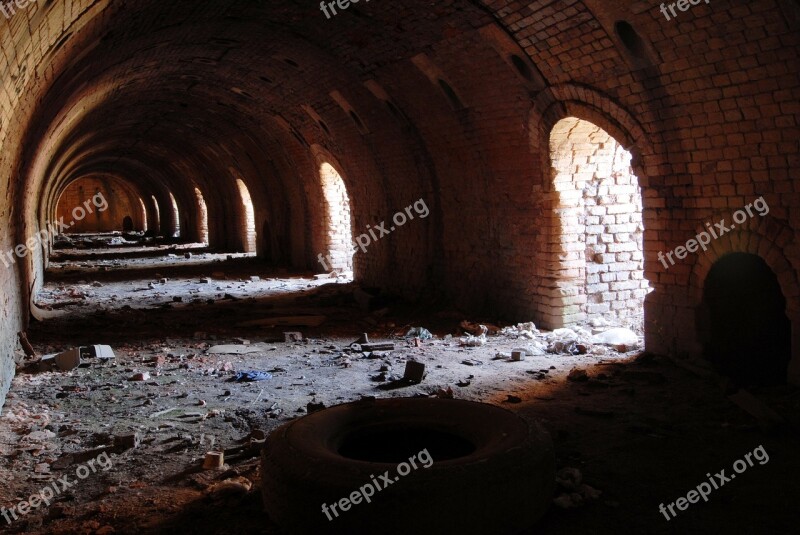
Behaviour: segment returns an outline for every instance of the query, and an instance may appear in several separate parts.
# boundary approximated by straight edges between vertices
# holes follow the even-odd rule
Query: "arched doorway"
[[[171,205],[173,216],[174,229],[170,237],[175,238],[180,238],[181,234],[181,230],[180,215],[179,208],[175,197],[172,192],[169,192],[169,197]]]
[[[198,219],[196,223],[197,227],[196,232],[198,241],[205,245],[209,244],[208,213],[207,206],[202,193],[199,188],[195,187],[194,189]]]
[[[320,168],[320,175],[325,204],[326,239],[327,253],[327,267],[323,266],[326,270],[340,269],[339,270],[353,271],[353,243],[351,223],[351,208],[349,196],[344,181],[338,172],[329,163],[323,163]]]
[[[249,253],[255,253],[257,249],[256,241],[257,239],[255,224],[255,213],[254,208],[249,190],[243,180],[237,178],[236,181],[239,191],[242,204],[244,209],[243,214],[242,228],[243,232],[243,244],[244,252]]]
[[[701,307],[699,332],[704,354],[720,373],[730,377],[741,385],[770,385],[786,383],[788,366],[791,356],[791,325],[786,313],[786,302],[775,274],[761,257],[747,253],[732,253],[722,257],[710,269],[703,288],[703,302]]]
[[[553,315],[559,316],[555,323],[565,325],[600,316],[623,321],[633,326],[642,324],[644,297],[652,290],[644,274],[642,195],[638,180],[631,167],[631,154],[607,132],[593,123],[574,117],[568,117],[558,122],[552,129],[550,139],[550,153],[552,165],[557,238],[554,244],[559,262],[555,293],[558,297]]]

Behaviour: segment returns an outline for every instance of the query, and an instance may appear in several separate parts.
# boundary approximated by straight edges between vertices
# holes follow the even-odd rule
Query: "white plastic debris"
[[[638,345],[639,341],[638,335],[632,330],[625,328],[615,328],[603,332],[593,337],[593,343],[602,344],[612,346],[623,346],[621,345],[632,347]]]
[[[460,338],[460,342],[462,346],[473,347],[479,347],[485,345],[487,341],[485,333],[478,336],[469,335],[465,337]]]
[[[520,323],[515,326],[510,327],[506,327],[501,330],[500,334],[513,338],[534,339],[536,334],[538,334],[538,330],[533,322],[526,322],[524,323]]]
[[[523,346],[513,348],[512,351],[524,351],[526,356],[540,356],[546,354],[546,345],[545,345],[538,341],[533,341],[526,347],[521,347]]]
[[[560,328],[555,330],[546,337],[550,340],[556,339],[560,341],[576,341],[579,336],[575,331],[569,328]]]

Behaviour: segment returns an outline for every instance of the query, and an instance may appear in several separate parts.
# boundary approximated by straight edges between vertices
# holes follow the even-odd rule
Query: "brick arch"
[[[123,229],[123,220],[126,216],[131,218],[135,230],[143,230],[147,224],[147,214],[141,202],[141,194],[133,184],[112,176],[91,176],[76,179],[71,182],[60,192],[51,221],[63,220],[74,223],[66,233],[87,232],[105,232]],[[91,206],[92,212],[79,221],[72,218],[72,210],[82,206],[93,199],[99,193],[107,204],[102,213],[95,204]]]
[[[732,253],[748,253],[760,257],[774,273],[786,302],[786,313],[791,325],[791,359],[788,370],[788,381],[793,384],[800,384],[800,285],[797,268],[790,260],[787,251],[794,246],[794,234],[787,224],[764,215],[764,217],[750,218],[736,229],[712,241],[707,251],[702,254],[697,254],[688,278],[691,320],[683,324],[694,331],[685,333],[687,339],[697,340],[698,336],[697,323],[699,310],[702,306],[703,292],[707,276],[714,264],[722,258]],[[696,359],[702,359],[702,346],[697,342],[690,349],[689,356]],[[721,215],[708,221],[718,221],[725,215]],[[705,227],[697,226],[695,231],[702,232]]]
[[[572,116],[594,123],[610,134],[633,156],[632,166],[640,180],[644,181],[645,167],[659,165],[665,162],[655,149],[656,139],[651,138],[637,119],[625,108],[610,97],[591,87],[577,84],[558,84],[538,93],[534,99],[529,119],[530,140],[532,148],[544,156],[545,169],[550,167],[549,152],[541,150],[548,145],[551,131],[560,120]]]
[[[337,158],[330,151],[319,145],[313,145],[311,149],[315,163],[315,175],[317,179],[313,187],[314,198],[310,204],[319,207],[312,213],[317,214],[315,223],[313,227],[314,242],[318,252],[322,254],[326,266],[318,266],[328,271],[332,268],[354,271],[355,259],[352,250],[352,230],[354,214],[353,189],[348,182],[348,177]],[[339,191],[337,196],[347,203],[347,208],[332,215],[326,188],[337,187],[333,182],[339,182],[344,191]],[[335,176],[331,176],[325,172],[326,168],[335,172]],[[331,227],[344,225],[350,227],[344,229]]]
[[[775,274],[777,278],[786,301],[786,311],[788,315],[796,314],[800,316],[800,281],[798,281],[797,270],[790,261],[784,251],[794,240],[793,233],[786,224],[765,216],[750,218],[734,230],[712,241],[707,251],[698,251],[689,276],[689,294],[694,305],[698,305],[702,302],[704,285],[707,275],[715,263],[723,257],[732,253],[749,253],[761,257]],[[694,228],[698,234],[706,229],[702,226]],[[718,221],[726,215],[721,215],[708,221]]]
[[[546,327],[554,328],[582,321],[589,309],[585,296],[576,289],[576,281],[586,275],[583,267],[576,272],[566,267],[566,263],[577,256],[582,257],[584,251],[575,249],[574,244],[564,244],[562,238],[564,221],[561,212],[561,194],[556,183],[559,174],[551,158],[550,141],[556,127],[562,120],[570,117],[586,121],[604,131],[625,150],[631,153],[631,167],[641,189],[642,218],[646,220],[647,199],[649,195],[646,189],[648,182],[645,175],[645,168],[653,163],[653,158],[646,156],[654,153],[653,145],[640,123],[626,110],[610,98],[591,88],[570,84],[551,87],[537,95],[534,100],[529,123],[530,141],[533,152],[539,155],[542,167],[546,172],[540,203],[546,215],[545,220],[541,225],[545,234],[545,245],[537,254],[537,265],[544,266],[539,269],[541,277],[538,290],[541,298],[537,304],[539,321]],[[645,228],[644,241],[648,241],[648,234]]]

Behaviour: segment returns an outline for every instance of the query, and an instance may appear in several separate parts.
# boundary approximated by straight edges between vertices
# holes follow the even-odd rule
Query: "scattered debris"
[[[292,331],[283,333],[285,343],[294,343],[303,341],[303,335],[301,332]]]
[[[482,334],[478,336],[469,335],[465,337],[460,338],[460,342],[462,346],[473,347],[479,347],[485,345],[487,341],[486,334]]]
[[[221,469],[224,465],[224,453],[220,451],[212,451],[206,453],[204,458],[203,469],[206,470]]]
[[[403,380],[413,383],[419,383],[423,380],[425,373],[425,365],[422,363],[414,361],[407,361],[403,378]]]
[[[264,351],[264,348],[259,346],[245,345],[216,345],[208,349],[206,353],[213,354],[233,354],[238,355],[256,353]]]
[[[103,360],[108,360],[115,359],[115,355],[112,348],[107,345],[92,345],[94,346],[82,347],[80,349],[82,358],[97,358]]]
[[[252,488],[252,482],[246,478],[238,476],[216,483],[209,487],[207,491],[210,496],[217,499],[228,497],[241,496],[246,495]]]
[[[149,418],[156,418],[177,410],[179,410],[179,407],[170,407],[172,408],[165,409],[161,411],[159,411],[150,415]]]
[[[579,334],[574,330],[570,328],[559,328],[554,330],[546,335],[546,339],[551,340],[557,339],[565,341],[574,341],[579,338]]]
[[[561,492],[553,501],[553,504],[563,509],[568,509],[584,505],[587,501],[596,500],[601,496],[602,492],[582,482],[582,475],[579,469],[570,467],[566,467],[559,470],[556,474],[556,481],[558,488]]]
[[[250,370],[238,372],[233,379],[236,382],[253,382],[267,380],[272,378],[274,376],[270,373],[264,371]]]
[[[491,323],[479,324],[465,320],[460,323],[460,327],[466,332],[478,336],[482,334],[493,335],[497,335],[500,331],[500,327]]]
[[[572,491],[577,490],[582,482],[582,473],[578,468],[570,467],[564,467],[557,471],[556,476],[556,483],[565,490]]]
[[[129,433],[131,434],[119,435],[114,436],[114,446],[121,448],[125,450],[138,448],[141,442],[141,436],[137,433]]]
[[[488,327],[484,325],[479,324],[465,320],[463,320],[459,325],[464,332],[471,335],[476,336],[486,335],[488,332]]]
[[[326,407],[325,403],[319,402],[320,403],[314,402],[308,402],[306,408],[308,414],[309,414],[325,409]]]
[[[85,347],[77,347],[61,353],[53,355],[46,355],[39,360],[38,365],[38,371],[50,371],[56,368],[62,371],[70,371],[80,366],[83,362],[83,358],[98,358],[102,360],[110,360],[115,358],[114,353],[110,346],[104,345],[96,345]]]
[[[500,332],[501,335],[507,336],[513,338],[534,339],[539,332],[534,323],[532,322],[528,322],[524,323],[519,323],[515,326],[503,328]]]
[[[539,342],[535,342],[531,347],[521,347],[513,348],[512,351],[519,351],[523,352],[525,356],[537,356],[545,354],[545,346]]]
[[[147,372],[139,372],[141,373],[136,373],[129,378],[129,381],[146,381],[150,379],[151,378],[149,373]]]
[[[432,333],[424,327],[413,327],[406,333],[405,338],[417,338],[421,340],[425,340],[432,339],[433,337]]]
[[[637,334],[631,330],[626,328],[614,328],[593,336],[592,341],[593,343],[611,346],[619,352],[626,352],[636,348],[639,344],[639,338]]]
[[[362,333],[362,335],[356,340],[352,343],[349,345],[358,344],[360,345],[369,344],[369,338],[368,333]]]
[[[381,351],[395,351],[395,344],[390,342],[388,343],[379,343],[351,344],[351,348],[352,348],[356,351],[364,352]]]
[[[562,354],[577,355],[581,354],[580,344],[579,344],[574,341],[565,340],[567,341],[558,340],[549,344],[547,348],[547,352],[553,354]]]
[[[433,393],[433,397],[447,399],[454,399],[454,394],[452,388],[448,386],[447,388],[439,388]]]
[[[48,367],[52,362],[62,371],[69,371],[74,369],[81,365],[80,349],[78,348],[53,356],[46,356],[41,359],[41,364]]]

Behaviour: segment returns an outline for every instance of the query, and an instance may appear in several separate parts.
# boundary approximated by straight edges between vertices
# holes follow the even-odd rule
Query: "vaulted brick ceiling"
[[[437,7],[421,6],[399,8],[398,3],[379,2],[343,13],[328,21],[313,2],[305,6],[284,2],[138,2],[125,3],[88,2],[85,11],[64,12],[56,1],[32,19],[43,30],[27,37],[32,40],[25,69],[36,73],[36,84],[27,79],[22,100],[37,99],[38,109],[28,137],[28,151],[45,147],[47,156],[46,180],[61,184],[87,173],[111,172],[154,188],[164,183],[177,191],[187,175],[209,188],[216,188],[230,165],[265,152],[268,159],[292,159],[281,143],[287,135],[285,125],[309,142],[325,139],[323,131],[300,106],[308,104],[324,116],[339,114],[329,92],[356,89],[350,100],[372,97],[360,83],[377,70],[404,60],[444,38],[492,21],[486,13],[471,5]],[[375,102],[368,102],[360,107],[366,115]],[[43,33],[48,46],[36,46]]]

